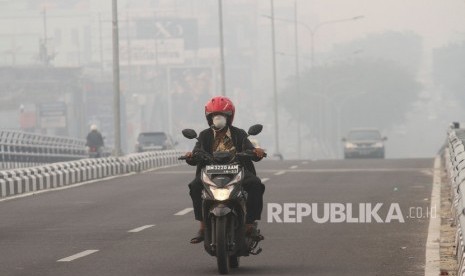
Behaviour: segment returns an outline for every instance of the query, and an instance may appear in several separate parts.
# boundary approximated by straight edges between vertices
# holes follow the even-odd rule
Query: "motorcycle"
[[[229,274],[229,268],[235,268],[239,267],[240,256],[258,255],[262,250],[258,245],[263,238],[255,222],[251,235],[246,235],[246,205],[247,195],[242,186],[245,173],[241,160],[254,157],[255,153],[251,150],[238,153],[233,157],[230,152],[216,152],[212,155],[202,150],[193,153],[193,158],[202,164],[201,179],[204,187],[202,195],[203,202],[202,206],[203,212],[203,219],[206,226],[204,236],[204,248],[206,252],[217,259],[218,270],[220,274]],[[263,125],[255,125],[249,128],[248,136],[257,135],[263,130]],[[184,137],[191,139],[198,139],[197,134],[193,129],[186,129],[182,131]],[[179,160],[185,160],[186,156],[181,156]]]
[[[98,158],[102,157],[101,154],[101,147],[90,146],[88,150],[89,158]]]

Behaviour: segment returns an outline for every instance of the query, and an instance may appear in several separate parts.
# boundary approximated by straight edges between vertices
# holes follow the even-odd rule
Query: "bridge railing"
[[[126,175],[132,173],[138,173],[158,168],[176,165],[183,162],[177,159],[184,153],[174,150],[157,151],[132,154],[118,158],[114,157],[84,159],[66,162],[55,163],[39,166],[17,169],[13,169],[0,171],[0,199],[27,193],[36,193],[40,191],[62,187],[81,183],[89,181],[104,179],[109,177]]]
[[[447,144],[444,150],[444,157],[445,165],[450,185],[451,185],[452,213],[454,218],[454,222],[457,227],[455,238],[455,251],[458,263],[458,275],[465,275],[465,196],[465,129],[457,129],[451,128],[448,132]]]
[[[87,153],[84,140],[64,137],[52,136],[30,133],[14,130],[0,130],[0,169],[8,169],[28,167],[51,163],[62,162],[82,159],[87,157]]]

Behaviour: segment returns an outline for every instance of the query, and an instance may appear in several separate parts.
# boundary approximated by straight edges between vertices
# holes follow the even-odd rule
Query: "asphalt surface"
[[[54,191],[33,196],[0,202],[0,275],[217,275],[216,260],[205,253],[201,245],[192,245],[188,243],[198,226],[191,211],[181,215],[174,215],[192,206],[186,184],[193,178],[194,168],[185,165],[142,174],[123,177],[59,191]],[[390,223],[315,223],[311,217],[304,217],[302,223],[268,223],[266,204],[260,227],[266,239],[262,244],[262,254],[241,259],[241,267],[230,274],[249,275],[424,275],[425,249],[429,220],[425,215],[431,194],[433,159],[419,159],[415,160],[364,160],[264,162],[258,166],[259,176],[263,179],[267,177],[265,203],[353,203],[356,215],[359,203],[384,203],[378,215],[384,220],[391,203],[399,203],[405,223],[395,220]],[[411,206],[423,212],[419,218],[408,218]]]

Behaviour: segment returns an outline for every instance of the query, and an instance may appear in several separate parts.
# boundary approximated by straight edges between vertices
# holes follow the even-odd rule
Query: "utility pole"
[[[100,64],[100,71],[101,77],[103,80],[104,70],[103,51],[103,43],[102,28],[102,24],[101,13],[98,14],[99,26],[99,46]]]
[[[130,67],[131,63],[131,44],[130,31],[130,27],[129,14],[127,11],[126,16],[126,33],[127,59],[128,68],[129,76],[129,80],[132,80]]]
[[[223,23],[223,17],[222,0],[218,0],[218,4],[219,24],[220,47],[220,53],[221,59],[220,63],[221,77],[221,95],[225,96],[226,94],[226,88],[225,69],[225,65],[224,48],[224,44]]]
[[[282,156],[279,149],[279,124],[278,120],[279,116],[278,115],[278,103],[277,82],[276,59],[276,55],[275,34],[275,30],[274,7],[274,1],[270,0],[271,16],[271,27],[272,59],[273,81],[274,108],[274,112],[275,142],[275,151],[274,155],[282,160]]]
[[[40,54],[44,55],[42,56],[44,65],[49,65],[49,61],[47,45],[47,20],[46,7],[44,7],[43,12],[43,30],[44,34],[43,43],[42,48],[41,46],[43,52]]]
[[[120,79],[119,56],[119,44],[118,25],[117,4],[117,0],[112,0],[112,23],[113,45],[113,78],[114,100],[114,128],[115,136],[114,155],[117,157],[121,155],[121,121],[120,98]]]
[[[299,44],[298,33],[298,17],[297,0],[295,0],[294,11],[294,28],[295,36],[294,34],[295,42],[295,86],[297,98],[297,118],[298,116],[297,125],[297,143],[298,159],[302,158],[301,135],[301,100],[300,102],[301,97],[300,92],[301,94],[300,87],[300,76],[299,53],[299,47],[298,42]]]

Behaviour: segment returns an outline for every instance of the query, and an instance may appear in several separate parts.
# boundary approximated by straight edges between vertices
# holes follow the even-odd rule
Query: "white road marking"
[[[188,208],[184,209],[174,214],[174,215],[179,216],[185,215],[186,214],[194,210],[192,209],[194,208]]]
[[[294,165],[289,168],[291,169],[297,169],[299,167],[296,165]]]
[[[263,183],[265,183],[271,179],[267,178],[262,178],[261,181]]]
[[[420,189],[427,188],[423,185],[413,185],[415,186],[410,186],[411,189]]]
[[[421,172],[426,175],[429,176],[433,176],[434,174],[435,173],[431,170],[422,170]]]
[[[286,171],[279,171],[274,174],[277,176],[282,175],[286,173]]]
[[[156,225],[144,225],[146,226],[142,226],[128,231],[128,232],[133,233],[135,233],[140,232],[144,230],[155,226]]]
[[[71,256],[58,260],[57,262],[70,262],[75,260],[89,255],[99,251],[100,250],[86,250],[84,251]]]
[[[440,274],[440,226],[440,215],[436,215],[435,217],[430,217],[426,247],[425,262],[425,276],[431,276]],[[441,195],[440,191],[441,183],[441,158],[438,154],[435,159],[434,163],[434,167],[433,184],[431,198],[431,209],[436,208],[438,214],[440,214],[440,199]]]

